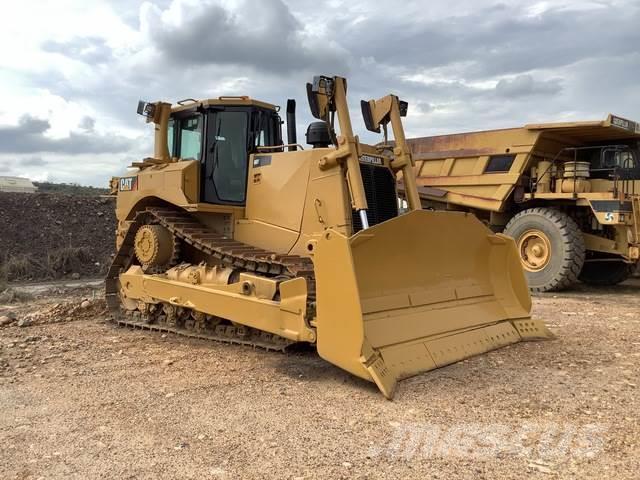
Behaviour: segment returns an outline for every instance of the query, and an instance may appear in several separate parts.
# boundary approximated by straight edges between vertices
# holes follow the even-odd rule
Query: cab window
[[[515,155],[495,155],[490,157],[487,165],[485,169],[485,173],[498,173],[509,172],[515,158]]]
[[[175,124],[175,119],[171,118],[169,121],[168,126],[168,146],[169,156],[172,157],[174,156],[174,146]]]
[[[277,135],[278,129],[280,122],[279,117],[271,112],[267,112],[262,110],[256,110],[252,116],[252,125],[251,134],[253,138],[252,145],[254,151],[259,147],[280,145],[281,141]]]
[[[628,150],[626,151],[618,151],[613,155],[613,159],[612,164],[617,167],[625,169],[632,168],[636,167],[635,159],[632,151]]]
[[[199,160],[201,153],[202,131],[202,116],[195,116],[182,119],[180,122],[180,148],[179,157],[182,159],[190,159]]]

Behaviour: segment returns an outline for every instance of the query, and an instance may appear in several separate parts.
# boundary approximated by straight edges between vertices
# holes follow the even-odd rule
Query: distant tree
[[[105,188],[101,188],[90,186],[84,186],[74,183],[63,183],[41,182],[32,182],[37,187],[39,192],[48,193],[54,193],[87,196],[96,196],[108,194],[109,190]]]

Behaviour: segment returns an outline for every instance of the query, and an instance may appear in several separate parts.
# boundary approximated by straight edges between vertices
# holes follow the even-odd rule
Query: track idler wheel
[[[136,257],[145,271],[152,270],[158,270],[170,267],[175,262],[176,258],[177,247],[176,240],[171,232],[161,225],[152,224],[141,226],[136,233],[134,241],[135,253]]]

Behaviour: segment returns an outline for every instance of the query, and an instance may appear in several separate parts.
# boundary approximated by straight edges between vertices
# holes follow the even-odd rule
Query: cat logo
[[[361,155],[359,159],[361,163],[365,163],[373,165],[382,166],[384,163],[383,159],[380,157],[364,154],[366,155]]]
[[[137,177],[133,176],[135,177],[123,177],[119,179],[119,191],[133,191],[137,189]]]

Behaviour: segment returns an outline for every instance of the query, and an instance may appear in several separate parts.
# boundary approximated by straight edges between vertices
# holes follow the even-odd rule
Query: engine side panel
[[[117,218],[121,221],[129,219],[135,214],[137,204],[149,198],[156,198],[171,204],[183,207],[197,203],[199,196],[199,161],[181,161],[151,166],[132,174],[123,176],[118,179],[118,190],[116,212]]]

